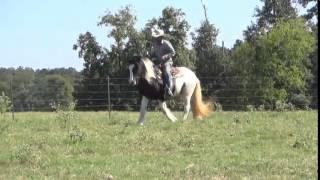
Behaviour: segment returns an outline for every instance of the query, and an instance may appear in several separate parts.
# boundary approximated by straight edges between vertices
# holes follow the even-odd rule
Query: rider
[[[153,38],[153,42],[151,50],[150,56],[155,58],[156,60],[155,64],[160,64],[161,70],[163,74],[164,80],[165,93],[169,96],[173,96],[173,94],[171,90],[172,86],[172,81],[171,68],[173,64],[173,60],[172,59],[175,55],[175,51],[171,43],[163,38],[165,34],[163,30],[156,28],[152,28],[152,30],[151,34]]]

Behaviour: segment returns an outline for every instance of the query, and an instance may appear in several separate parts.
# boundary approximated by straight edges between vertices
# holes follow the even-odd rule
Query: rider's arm
[[[144,52],[144,56],[149,57],[147,58],[152,58],[154,56],[154,52],[153,48],[149,42],[146,43],[146,48]]]
[[[164,40],[164,42],[163,42],[166,47],[166,49],[168,53],[166,53],[166,54],[162,56],[162,61],[166,61],[170,59],[175,56],[175,51],[172,45],[169,41]]]
[[[155,51],[154,47],[151,47],[149,53],[149,57],[152,58],[156,57]]]

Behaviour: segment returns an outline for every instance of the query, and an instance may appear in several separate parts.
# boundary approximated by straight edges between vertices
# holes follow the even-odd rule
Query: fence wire
[[[73,98],[72,101],[76,102],[76,108],[79,110],[108,110],[109,108],[112,110],[139,110],[140,104],[141,96],[136,88],[128,84],[128,79],[121,77],[113,77],[108,80],[106,79],[94,79],[86,78],[85,81],[92,81],[84,84],[80,81],[75,81],[73,85],[74,89],[72,94]],[[253,95],[256,90],[261,90],[250,85],[257,83],[253,82],[248,82],[245,84],[238,83],[234,80],[244,78],[239,76],[235,77],[229,76],[231,77],[224,77],[223,80],[229,80],[233,82],[232,87],[226,87],[226,82],[219,82],[223,78],[215,77],[203,77],[199,78],[201,83],[204,100],[208,100],[216,104],[221,104],[223,108],[236,109],[244,109],[249,105],[245,103],[250,99],[255,99],[257,102],[265,96]],[[35,98],[21,103],[15,92],[10,92],[16,96],[13,96],[14,108],[15,111],[54,111],[55,109],[52,105],[52,103],[64,102],[66,99],[55,95],[50,101],[40,106],[35,104],[35,99],[48,95],[47,91],[54,89],[60,88],[60,85],[55,84],[51,84],[43,89],[36,89],[30,92]],[[168,102],[169,107],[173,107],[179,110],[183,109],[183,103],[176,98]],[[149,104],[149,108],[153,109],[157,109],[158,105],[158,101],[154,101]],[[237,95],[236,92],[243,92],[244,90],[249,96]],[[318,99],[318,94],[308,97],[314,99]],[[317,91],[317,88],[311,88],[307,91]],[[305,105],[297,103],[294,105]],[[314,103],[313,106],[318,107]],[[110,90],[108,92],[108,86]]]

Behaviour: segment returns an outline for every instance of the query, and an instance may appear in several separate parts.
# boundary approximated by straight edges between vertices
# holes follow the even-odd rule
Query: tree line
[[[150,19],[141,30],[134,27],[137,19],[131,6],[122,7],[116,12],[108,12],[99,19],[98,26],[104,27],[108,30],[107,37],[113,39],[114,43],[108,48],[99,44],[92,33],[88,32],[80,34],[73,48],[84,62],[84,69],[79,73],[68,68],[68,73],[56,72],[56,74],[47,72],[41,75],[40,71],[33,71],[29,69],[24,69],[26,74],[13,87],[21,90],[16,96],[14,104],[25,107],[30,98],[24,94],[36,90],[43,91],[41,102],[32,97],[32,101],[40,105],[45,103],[58,104],[66,104],[72,101],[77,101],[76,107],[80,110],[95,110],[106,109],[107,93],[96,93],[107,89],[107,77],[111,78],[112,105],[113,109],[130,109],[130,104],[135,104],[139,102],[126,97],[136,97],[136,94],[129,94],[133,87],[123,86],[127,81],[120,78],[128,76],[127,66],[129,59],[135,55],[142,55],[150,49],[151,35],[151,27],[157,26],[165,31],[167,39],[171,41],[177,53],[174,59],[175,66],[185,66],[195,71],[202,83],[204,96],[211,98],[217,106],[227,110],[242,110],[248,107],[269,109],[273,110],[278,106],[282,106],[298,108],[317,108],[318,76],[317,20],[318,16],[317,2],[313,0],[299,0],[295,1],[287,0],[260,0],[263,5],[255,10],[256,21],[251,23],[243,32],[244,40],[237,40],[232,48],[227,48],[222,45],[217,44],[217,38],[219,31],[211,21],[205,18],[194,32],[190,32],[190,26],[185,18],[186,14],[180,9],[169,7],[163,9],[160,17]],[[296,3],[308,8],[305,14],[299,16],[295,4]],[[8,85],[0,79],[0,90],[8,92]],[[50,89],[50,84],[60,84],[62,89]],[[190,33],[192,38],[191,47],[187,47],[187,38]],[[66,99],[62,102],[53,99]],[[22,85],[20,81],[30,85]],[[19,74],[19,67],[15,75]]]
[[[76,71],[74,68],[67,68],[46,69],[34,70],[31,68],[26,68],[20,67],[15,69],[13,68],[0,68],[0,92],[3,92],[11,101],[13,98],[13,102],[11,102],[15,111],[49,111],[54,109],[59,104],[62,106],[68,105],[70,102],[74,101],[73,92],[74,94],[74,83],[81,79],[81,73]]]

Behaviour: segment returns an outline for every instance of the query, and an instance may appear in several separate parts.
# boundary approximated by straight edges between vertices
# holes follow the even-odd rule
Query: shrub
[[[3,91],[1,96],[0,94],[0,111],[1,115],[2,115],[8,111],[11,110],[12,106],[10,99],[8,96],[7,97]]]
[[[246,107],[246,111],[248,111],[252,112],[256,110],[256,108],[252,105],[247,105]]]
[[[62,128],[67,128],[68,124],[69,124],[76,118],[75,107],[76,103],[74,102],[73,102],[68,105],[64,107],[62,107],[58,104],[56,109],[57,115],[57,120],[59,121],[61,129]]]
[[[265,105],[263,104],[258,107],[258,111],[265,111]]]
[[[290,101],[292,104],[301,109],[308,109],[309,106],[311,102],[310,98],[307,97],[303,94],[295,94],[291,97]]]
[[[219,103],[214,103],[214,105],[215,109],[214,107],[215,111],[219,112],[223,111],[223,108],[221,104]]]
[[[87,135],[84,131],[80,130],[77,126],[74,126],[70,132],[69,135],[70,140],[73,144],[81,142],[85,140],[87,136]]]
[[[275,110],[281,112],[285,111],[286,109],[286,103],[283,102],[279,100],[277,100],[275,104]]]

